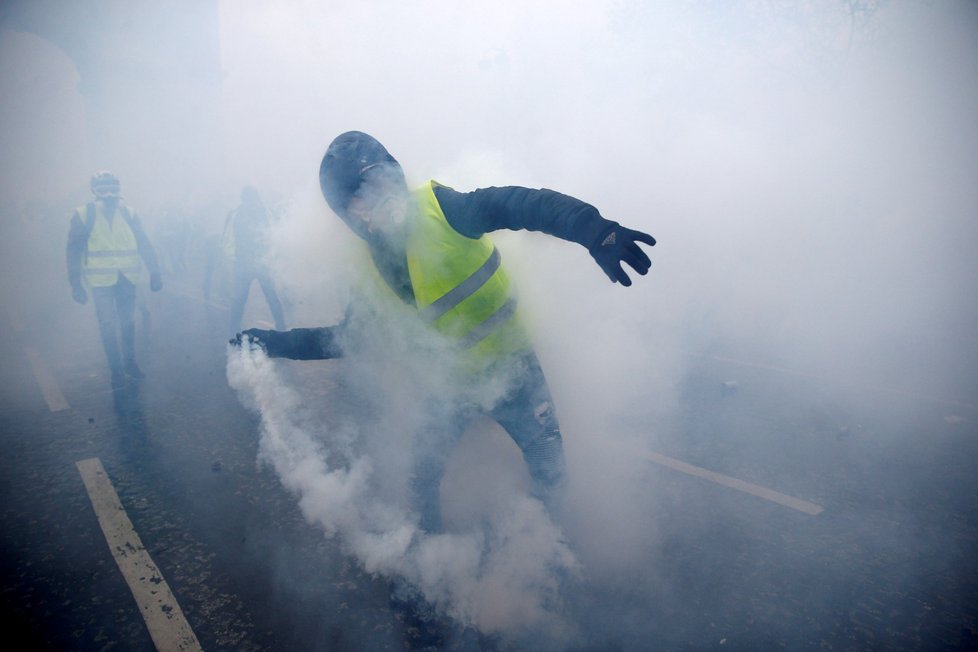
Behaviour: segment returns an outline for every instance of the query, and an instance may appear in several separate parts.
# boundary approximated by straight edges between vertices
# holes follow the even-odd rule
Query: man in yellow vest
[[[652,263],[638,244],[655,245],[654,237],[603,218],[595,207],[555,191],[511,186],[459,192],[431,180],[414,193],[409,192],[401,166],[375,138],[357,131],[341,134],[328,147],[320,168],[321,189],[329,206],[367,245],[371,261],[388,288],[445,343],[430,358],[441,366],[446,358],[459,369],[455,383],[442,383],[442,394],[425,400],[439,433],[416,460],[412,486],[424,530],[441,530],[439,486],[451,445],[476,415],[488,414],[501,425],[520,448],[539,497],[552,509],[557,506],[564,474],[562,439],[549,389],[529,339],[521,325],[508,278],[500,262],[500,254],[486,234],[499,229],[539,231],[584,245],[612,281],[631,286],[622,262],[644,276]],[[238,334],[231,344],[256,343],[270,356],[304,360],[336,358],[363,349],[364,341],[357,333],[374,327],[379,312],[353,308],[338,326],[277,331],[250,329]],[[469,392],[468,387],[492,388],[490,392]]]
[[[116,176],[107,170],[94,173],[89,185],[95,197],[94,201],[75,209],[71,217],[67,248],[67,271],[74,300],[82,305],[88,302],[85,286],[91,290],[103,346],[110,369],[112,388],[120,388],[127,379],[138,380],[144,377],[135,360],[135,338],[134,313],[136,302],[136,284],[140,281],[142,259],[150,273],[150,289],[155,292],[162,289],[161,275],[155,252],[148,239],[135,212],[129,207],[120,203],[120,185]]]

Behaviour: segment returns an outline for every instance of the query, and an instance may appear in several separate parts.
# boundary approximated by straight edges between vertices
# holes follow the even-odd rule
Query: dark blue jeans
[[[520,449],[534,485],[534,492],[553,513],[563,484],[565,465],[561,434],[550,392],[542,370],[534,353],[528,352],[518,362],[525,370],[504,398],[488,411],[460,408],[451,408],[447,419],[436,419],[445,425],[432,426],[440,432],[425,445],[416,465],[413,480],[414,497],[422,518],[420,526],[429,533],[442,530],[440,496],[440,484],[452,446],[474,419],[485,414],[493,418],[510,436]]]
[[[135,300],[136,286],[120,273],[116,285],[91,288],[101,338],[110,370],[115,375],[122,373],[125,366],[135,365],[134,339],[135,328],[134,324]]]

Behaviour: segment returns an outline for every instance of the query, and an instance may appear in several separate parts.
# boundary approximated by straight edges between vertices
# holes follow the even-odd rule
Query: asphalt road
[[[681,388],[683,410],[643,472],[643,499],[655,513],[656,535],[629,552],[643,560],[621,575],[578,586],[565,607],[581,630],[569,650],[966,650],[978,648],[978,407],[966,401],[880,389],[857,392],[831,381],[741,359],[733,351],[695,354]],[[431,633],[391,608],[387,581],[370,576],[306,520],[273,472],[257,463],[258,423],[226,385],[222,306],[204,301],[193,273],[170,278],[163,292],[149,299],[150,320],[139,319],[140,360],[148,378],[124,391],[111,392],[90,306],[76,307],[69,322],[52,326],[43,301],[27,311],[10,304],[0,349],[0,560],[5,638],[27,642],[18,649],[81,650],[155,650],[143,615],[107,544],[76,462],[100,459],[139,538],[166,581],[203,650],[423,650]],[[725,477],[815,504],[823,510],[814,516],[722,482]],[[509,643],[455,630],[444,638],[445,649],[512,649]],[[723,476],[697,475],[662,461],[676,461]],[[67,289],[50,304],[70,300]]]

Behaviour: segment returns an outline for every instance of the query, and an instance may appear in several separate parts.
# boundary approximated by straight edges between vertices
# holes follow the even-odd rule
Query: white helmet
[[[118,179],[112,172],[105,170],[95,172],[90,181],[90,188],[97,198],[118,198],[120,195],[120,184]]]

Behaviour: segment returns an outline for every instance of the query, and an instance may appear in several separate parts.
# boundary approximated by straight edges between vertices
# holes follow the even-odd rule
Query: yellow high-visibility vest
[[[124,214],[132,214],[130,209],[121,205],[117,207],[111,223],[104,214],[101,204],[95,203],[95,218],[88,238],[86,251],[82,263],[82,274],[90,287],[105,287],[117,284],[120,274],[135,284],[139,282],[141,270],[141,266],[136,238]],[[80,218],[84,221],[88,207],[84,206],[76,209]]]
[[[531,344],[518,318],[515,298],[511,295],[509,278],[502,267],[498,250],[486,235],[474,240],[458,233],[448,222],[434,194],[437,182],[431,181],[416,192],[418,212],[408,231],[406,248],[408,269],[420,316],[438,331],[457,341],[473,360],[485,361],[507,354],[528,351]]]

